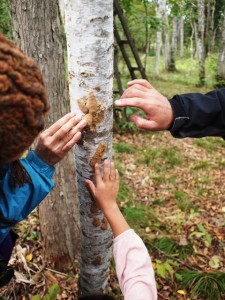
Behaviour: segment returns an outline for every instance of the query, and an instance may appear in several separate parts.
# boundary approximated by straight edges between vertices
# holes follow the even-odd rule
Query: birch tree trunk
[[[164,30],[164,53],[165,69],[168,71],[171,63],[171,49],[170,40],[169,23],[167,7],[167,0],[161,0],[162,18],[162,19],[164,23],[163,32]]]
[[[179,43],[180,41],[179,54],[180,58],[183,58],[184,52],[184,20],[182,16],[179,20]]]
[[[50,110],[47,117],[47,126],[52,124],[65,114],[70,111],[70,104],[66,92],[64,55],[60,33],[59,13],[58,8],[57,1],[51,0],[10,0],[13,25],[14,37],[18,45],[30,56],[34,58],[39,65],[44,77],[46,87],[48,91],[50,106]],[[79,214],[77,206],[77,196],[75,170],[73,153],[71,152],[56,168],[56,173],[54,176],[55,187],[53,190],[42,203],[39,210],[40,214],[41,231],[47,256],[51,262],[60,270],[67,268],[79,254]]]
[[[217,79],[218,83],[217,86],[220,87],[224,87],[225,85],[225,15],[223,15],[223,20],[221,26],[221,36],[219,48],[218,62],[217,71]]]
[[[78,114],[84,114],[89,125],[83,135],[82,142],[75,148],[78,184],[78,191],[80,207],[82,249],[81,254],[80,279],[80,292],[82,295],[95,294],[105,290],[107,285],[108,269],[111,257],[112,235],[111,231],[103,214],[96,206],[91,197],[85,185],[85,178],[93,179],[93,166],[97,161],[101,164],[106,157],[111,160],[112,154],[112,136],[113,114],[112,100],[113,82],[113,0],[95,0],[94,2],[89,0],[65,0],[65,29],[67,38],[70,99],[72,111]]]
[[[195,59],[199,59],[200,57],[200,45],[198,39],[198,29],[196,21],[193,22],[194,27],[195,43],[196,47],[194,56]]]
[[[195,31],[194,26],[192,21],[190,21],[191,28],[192,28],[191,32],[190,41],[190,53],[191,59],[193,59],[194,53],[194,45],[193,41],[194,33]]]
[[[149,13],[148,12],[148,2],[145,0],[144,0],[143,5],[144,3],[145,15],[145,19],[146,17],[145,24],[145,50],[144,67],[146,71],[147,68],[147,60],[149,51],[150,43],[149,30],[148,17]]]
[[[197,36],[199,55],[199,83],[200,85],[204,85],[205,83],[205,48],[204,39],[205,21],[205,4],[204,0],[198,0],[198,36]]]
[[[162,16],[161,7],[161,2],[162,1],[158,0],[156,2],[156,16],[159,20],[160,23],[156,33],[156,42],[155,59],[155,65],[154,72],[156,76],[159,75],[159,71],[160,57],[161,52],[162,36],[162,29],[161,20]]]
[[[177,33],[178,25],[178,21],[176,16],[173,17],[172,30],[172,31],[171,50],[171,60],[169,66],[169,71],[173,72],[176,71],[175,63],[176,59],[177,45]]]

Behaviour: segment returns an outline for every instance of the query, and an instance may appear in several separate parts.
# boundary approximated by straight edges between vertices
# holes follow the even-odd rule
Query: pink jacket
[[[154,272],[149,254],[141,238],[135,233],[133,229],[129,229],[115,238],[114,241],[114,248],[113,253],[116,266],[116,270],[119,283],[121,290],[124,296],[124,300],[157,300],[157,293],[155,280],[154,276]]]

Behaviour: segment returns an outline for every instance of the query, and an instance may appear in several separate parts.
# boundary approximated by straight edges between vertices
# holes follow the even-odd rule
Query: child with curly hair
[[[52,178],[54,173],[54,165],[62,159],[73,146],[81,138],[81,130],[86,126],[86,122],[72,113],[67,114],[42,133],[41,134],[35,151],[30,151],[26,158],[20,159],[21,155],[26,151],[43,128],[45,123],[45,115],[49,108],[47,96],[43,78],[37,64],[30,58],[25,55],[16,45],[0,34],[0,146],[0,255],[0,287],[8,283],[14,275],[14,270],[7,265],[17,236],[12,230],[13,226],[27,217],[32,210],[42,201],[54,186]]]

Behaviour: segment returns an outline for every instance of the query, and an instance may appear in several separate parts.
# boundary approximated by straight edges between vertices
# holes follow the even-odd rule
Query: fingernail
[[[121,105],[122,103],[122,101],[121,100],[117,100],[113,103],[115,103],[115,105]]]

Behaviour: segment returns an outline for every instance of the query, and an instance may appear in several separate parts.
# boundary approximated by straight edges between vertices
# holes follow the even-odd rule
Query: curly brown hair
[[[14,161],[14,158],[23,153],[32,143],[39,133],[44,127],[45,114],[49,108],[47,98],[47,94],[41,72],[36,63],[24,53],[12,42],[4,36],[0,34],[0,146],[0,163],[6,163]]]

